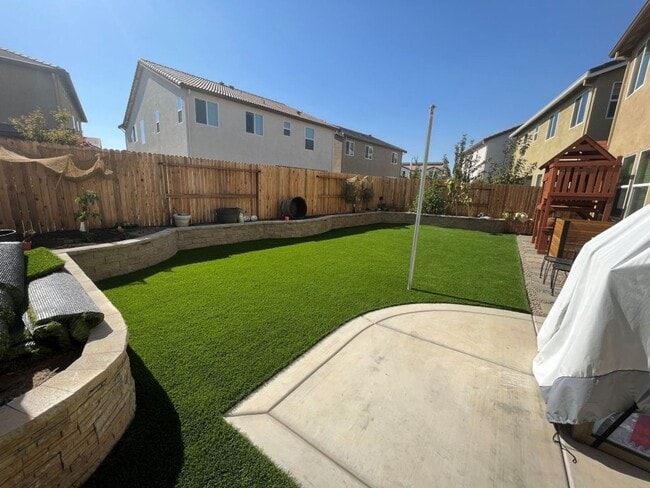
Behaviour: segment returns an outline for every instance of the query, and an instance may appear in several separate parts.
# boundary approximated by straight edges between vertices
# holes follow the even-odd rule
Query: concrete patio
[[[554,442],[555,428],[545,420],[543,402],[530,367],[536,351],[535,326],[532,315],[487,308],[445,304],[410,304],[367,313],[344,325],[228,413],[226,419],[304,487],[447,487],[451,486],[494,487],[582,487],[615,486],[619,488],[646,486],[650,474],[570,439]],[[522,255],[528,286],[535,264],[525,263]]]

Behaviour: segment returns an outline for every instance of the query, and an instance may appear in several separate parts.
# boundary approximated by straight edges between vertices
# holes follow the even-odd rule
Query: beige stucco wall
[[[188,119],[190,135],[190,156],[194,157],[288,166],[327,171],[332,171],[334,130],[329,128],[254,107],[192,91],[189,95],[188,108]],[[196,123],[195,106],[195,98],[218,103],[218,127]],[[263,135],[247,133],[245,127],[246,112],[263,115]],[[314,150],[305,149],[305,130],[308,126],[314,129]],[[291,123],[291,135],[286,137],[283,133],[283,124],[286,120]]]
[[[637,155],[634,172],[635,172],[640,159],[639,153],[650,149],[650,130],[648,122],[650,115],[650,72],[646,74],[645,83],[633,93],[627,96],[628,88],[634,67],[634,62],[628,62],[620,98],[610,136],[609,147],[610,152],[616,156],[622,156]],[[645,204],[650,204],[650,188],[646,196]],[[647,37],[632,51],[636,53],[640,46],[646,42]]]
[[[629,96],[626,95],[633,67],[631,62],[626,71],[624,83],[611,134],[609,145],[610,152],[617,156],[627,156],[650,148],[650,129],[649,125],[650,109],[650,73],[646,75],[646,80],[644,85]]]
[[[587,134],[597,140],[606,140],[610,131],[612,120],[605,117],[606,109],[613,83],[622,79],[624,70],[621,68],[604,74],[591,81],[588,85],[575,90],[560,103],[538,118],[539,134],[536,141],[531,141],[526,157],[527,161],[533,163],[535,168],[532,175],[532,184],[536,183],[537,175],[544,172],[537,169],[583,135]],[[590,93],[584,123],[570,127],[575,101],[586,89]],[[550,116],[559,109],[559,117],[555,136],[549,139],[546,138]],[[534,129],[535,124],[531,124],[529,132]],[[518,137],[522,137],[526,134],[522,134]]]
[[[353,156],[345,155],[345,140],[342,144],[342,158],[341,171],[344,173],[379,176],[399,177],[403,153],[396,150],[350,137],[344,139],[355,142],[355,151]],[[373,160],[365,159],[365,145],[373,146]],[[394,151],[397,155],[397,164],[392,164],[392,154]]]
[[[177,86],[158,76],[152,74],[147,70],[143,68],[141,80],[136,93],[133,109],[125,131],[126,150],[132,151],[183,156],[188,156],[187,133],[187,105],[186,94]],[[183,122],[178,124],[177,113],[177,100],[179,96],[184,99]],[[160,112],[160,133],[156,133],[155,122],[155,111]],[[137,142],[130,142],[131,129],[135,124],[138,136]],[[140,120],[145,120],[145,136],[146,144],[142,143]]]

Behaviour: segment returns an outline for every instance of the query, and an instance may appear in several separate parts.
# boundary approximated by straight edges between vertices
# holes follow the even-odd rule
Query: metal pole
[[[411,290],[415,266],[415,262],[419,233],[419,229],[422,211],[427,166],[429,150],[435,105],[432,104],[429,109],[429,117],[428,128],[425,146],[424,159],[420,176],[420,182],[419,191],[414,232],[413,239],[407,290]]]

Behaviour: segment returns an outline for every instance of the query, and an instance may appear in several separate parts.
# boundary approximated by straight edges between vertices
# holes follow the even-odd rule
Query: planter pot
[[[180,214],[173,214],[173,218],[174,224],[177,227],[185,227],[189,226],[190,220],[191,218],[191,214],[186,214],[182,213]]]
[[[240,222],[240,216],[243,223],[243,210],[240,208],[234,207],[236,208],[220,208],[216,210],[216,219],[217,223],[235,223]]]
[[[87,222],[83,221],[81,223],[80,221],[80,226],[79,230],[82,232],[87,232],[88,229]]]
[[[0,229],[0,242],[14,242],[18,240],[18,238],[16,230],[12,229]]]

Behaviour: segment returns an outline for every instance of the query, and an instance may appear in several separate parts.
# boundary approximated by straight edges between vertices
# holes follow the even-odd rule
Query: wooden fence
[[[213,223],[215,209],[225,207],[240,207],[249,215],[255,214],[262,220],[280,218],[281,201],[299,196],[305,199],[309,216],[352,212],[352,207],[341,198],[343,181],[353,175],[339,174],[297,168],[221,161],[165,155],[70,147],[0,138],[0,145],[19,154],[33,158],[44,158],[70,154],[80,168],[89,168],[99,156],[113,173],[111,177],[95,176],[83,181],[69,181],[39,164],[0,161],[0,228],[13,228],[21,231],[32,226],[39,232],[76,229],[75,213],[78,209],[73,199],[87,189],[96,191],[100,196],[98,225],[109,227],[125,222],[142,226],[169,226],[171,213],[175,211],[192,213],[192,223]],[[468,215],[483,214],[499,218],[504,211],[533,213],[539,190],[533,187],[501,185],[482,185],[473,187],[474,194]],[[375,197],[367,206],[372,210],[378,206],[380,195],[391,210],[404,211],[409,209],[418,191],[418,181],[401,178],[376,177],[368,176]],[[467,215],[467,208],[458,208],[458,215]]]

